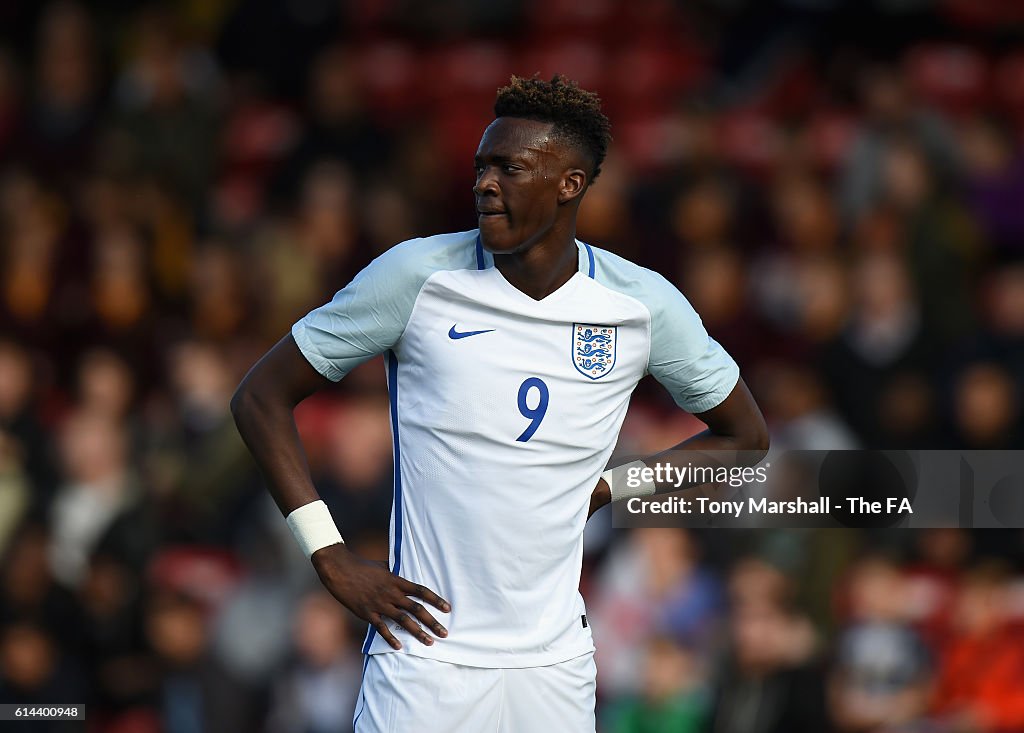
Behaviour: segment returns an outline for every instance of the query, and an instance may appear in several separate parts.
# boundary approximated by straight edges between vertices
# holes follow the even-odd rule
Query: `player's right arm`
[[[294,420],[293,409],[306,397],[331,382],[337,382],[358,365],[379,354],[400,349],[400,342],[420,290],[433,271],[473,266],[476,262],[475,231],[404,242],[377,257],[329,302],[309,312],[250,370],[232,399],[232,411],[241,434],[266,477],[274,499],[300,537],[325,587],[353,613],[372,624],[394,649],[402,646],[387,627],[394,620],[427,645],[434,641],[424,628],[443,638],[448,633],[416,598],[446,613],[451,607],[436,592],[390,573],[383,564],[366,561],[350,552],[342,542],[324,505],[319,504]]]
[[[238,430],[266,478],[271,495],[284,515],[319,499],[311,477],[294,418],[294,409],[303,399],[332,382],[312,367],[290,334],[283,338],[254,365],[238,387],[231,401],[231,408]],[[420,599],[447,613],[451,606],[433,591],[391,573],[384,564],[365,560],[350,551],[343,542],[318,549],[311,556],[312,563],[326,589],[355,615],[373,625],[394,649],[402,647],[389,628],[389,622],[397,622],[428,646],[434,642],[426,628],[439,637],[447,636],[447,630],[414,598]]]

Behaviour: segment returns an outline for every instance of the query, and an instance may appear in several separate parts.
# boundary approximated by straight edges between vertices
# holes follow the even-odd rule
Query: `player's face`
[[[553,124],[517,118],[502,117],[494,121],[484,132],[475,157],[476,182],[474,189],[482,245],[492,253],[505,254],[522,251],[541,240],[554,224],[558,213],[561,177],[565,167],[560,148],[552,134]]]

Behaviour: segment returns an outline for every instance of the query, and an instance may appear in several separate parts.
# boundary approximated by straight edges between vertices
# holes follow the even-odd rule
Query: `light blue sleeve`
[[[411,240],[397,245],[375,259],[329,302],[309,313],[292,326],[291,333],[300,351],[320,374],[333,381],[338,381],[359,364],[394,347],[402,335],[422,286],[433,273],[442,270],[476,268],[475,231]]]
[[[598,281],[635,298],[645,305],[651,316],[650,350],[647,371],[665,387],[679,406],[691,413],[705,412],[719,405],[732,391],[739,379],[739,369],[736,363],[721,345],[709,336],[694,308],[679,290],[661,275],[602,250],[599,254]]]
[[[669,392],[679,406],[691,413],[705,412],[719,405],[732,391],[739,379],[739,366],[720,344],[708,335],[697,313],[682,293],[660,275],[653,273],[647,304],[651,314],[651,349],[647,369]]]

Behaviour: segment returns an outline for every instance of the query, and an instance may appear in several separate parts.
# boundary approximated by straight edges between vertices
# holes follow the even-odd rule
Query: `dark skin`
[[[553,292],[570,279],[577,269],[577,251],[575,243],[575,225],[577,212],[589,179],[583,154],[554,135],[552,124],[514,118],[499,118],[488,127],[481,140],[474,162],[477,177],[474,191],[482,244],[495,258],[495,265],[508,282],[535,299],[540,300]]]
[[[551,124],[516,118],[500,118],[486,128],[475,159],[477,178],[474,190],[483,246],[495,256],[495,264],[508,282],[534,299],[542,299],[566,283],[577,270],[576,215],[594,169],[585,154],[556,134]],[[294,420],[294,408],[310,395],[332,383],[313,369],[288,333],[252,367],[236,391],[230,405],[239,431],[266,478],[273,497],[283,515],[318,499]],[[448,613],[452,607],[434,591],[393,574],[385,564],[368,561],[351,552],[345,544],[335,544],[314,552],[311,561],[326,589],[355,615],[371,624],[394,649],[402,648],[388,625],[396,622],[428,646],[447,632],[423,603]],[[675,447],[685,449],[766,451],[768,439],[764,419],[742,379],[721,405],[697,415],[709,428]],[[610,501],[609,486],[600,480],[591,497],[590,514]]]

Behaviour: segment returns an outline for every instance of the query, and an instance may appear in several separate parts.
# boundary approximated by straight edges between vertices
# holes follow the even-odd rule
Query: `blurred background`
[[[184,0],[180,3],[3,1],[0,19],[0,702],[86,702],[89,733],[348,732],[360,675],[363,626],[322,591],[268,495],[230,420],[227,401],[246,369],[304,313],[327,300],[375,255],[407,237],[474,228],[472,156],[499,87],[512,74],[563,73],[602,94],[615,136],[611,156],[582,209],[579,237],[663,272],[687,294],[712,334],[737,358],[769,421],[774,448],[1021,448],[1024,362],[1024,5],[1013,0],[491,0]],[[599,650],[599,726],[604,733],[979,732],[1024,732],[1024,534],[1019,530],[612,531],[606,513],[589,525],[583,586]],[[391,452],[383,366],[375,359],[297,411],[313,474],[345,537],[368,557],[386,558]],[[656,383],[639,387],[620,439],[622,453],[654,453],[701,429]]]

